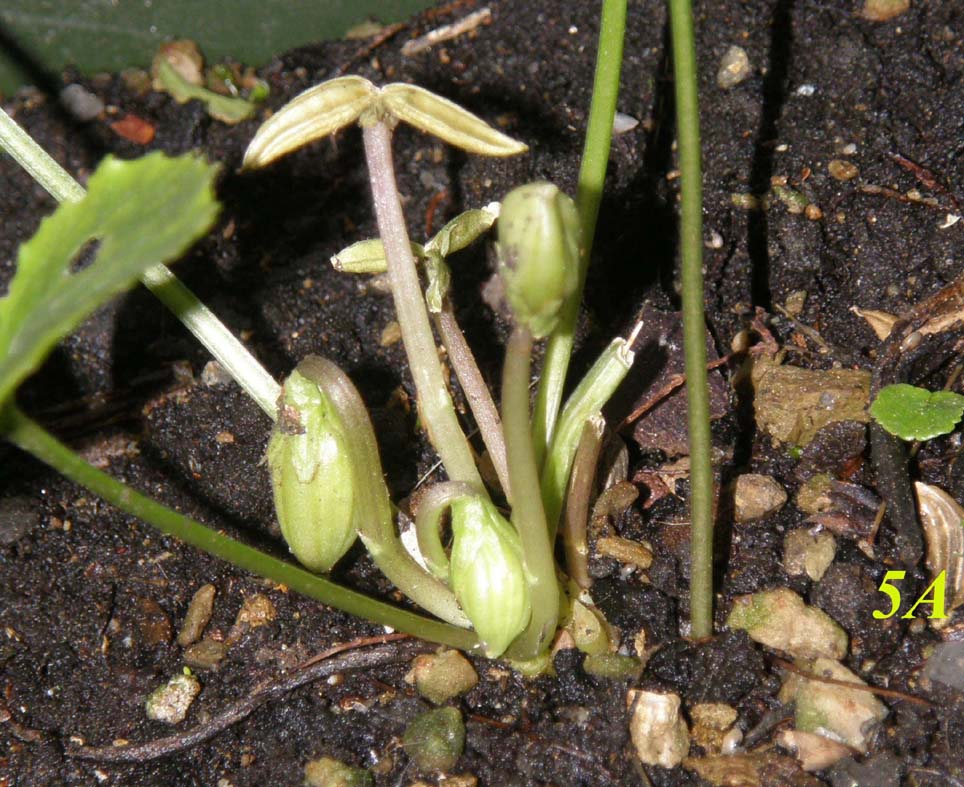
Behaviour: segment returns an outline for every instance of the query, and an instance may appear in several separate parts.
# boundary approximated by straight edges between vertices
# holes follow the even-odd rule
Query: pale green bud
[[[276,511],[283,535],[291,551],[304,566],[315,572],[327,572],[345,553],[355,540],[356,534],[353,522],[353,473],[345,426],[330,399],[312,378],[312,358],[308,358],[292,373],[284,384],[277,423],[267,449],[267,462],[270,470]]]
[[[531,612],[528,584],[523,564],[521,542],[516,531],[490,501],[477,497],[454,500],[451,505],[453,541],[450,563],[450,585],[463,610],[473,625],[488,657],[495,658],[502,654],[527,625]]]
[[[506,299],[516,321],[528,328],[535,338],[543,338],[555,328],[562,306],[578,287],[580,242],[579,220],[574,201],[550,182],[538,182],[518,187],[508,194],[502,204],[498,229],[499,272],[504,284]]]

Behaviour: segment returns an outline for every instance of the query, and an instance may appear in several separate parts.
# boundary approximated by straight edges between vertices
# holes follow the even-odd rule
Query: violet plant
[[[516,155],[526,148],[449,101],[412,85],[392,84],[379,89],[361,77],[341,77],[307,90],[271,117],[256,134],[245,155],[244,168],[261,167],[300,147],[358,121],[362,132],[380,238],[351,246],[332,260],[337,268],[387,273],[426,433],[441,459],[448,481],[429,491],[416,518],[417,534],[428,568],[423,569],[405,552],[394,526],[371,430],[362,406],[340,408],[340,419],[319,420],[317,405],[297,406],[286,382],[283,412],[273,440],[344,443],[345,468],[335,475],[313,474],[313,493],[285,479],[290,456],[269,453],[279,510],[291,509],[288,543],[304,563],[313,557],[293,547],[299,541],[312,541],[320,525],[314,500],[338,497],[337,487],[364,477],[377,477],[376,483],[354,486],[355,509],[324,529],[346,550],[345,533],[357,532],[380,569],[414,602],[457,626],[469,619],[490,657],[506,653],[523,662],[544,656],[561,619],[564,595],[553,554],[557,523],[583,421],[601,408],[633,363],[627,340],[617,339],[575,391],[540,462],[535,449],[529,403],[532,344],[554,333],[564,308],[579,296],[580,224],[574,201],[548,182],[519,187],[502,201],[498,222],[499,273],[514,326],[507,346],[499,414],[447,303],[445,255],[473,240],[492,223],[494,211],[472,211],[454,220],[424,246],[414,246],[408,236],[395,181],[391,144],[393,127],[402,120],[472,153],[494,156]],[[474,452],[459,423],[444,377],[431,324],[432,311],[452,358],[497,465],[510,512],[508,519],[496,506],[477,469]],[[347,378],[329,362],[311,361],[319,400],[334,402],[333,387],[347,387]],[[439,525],[446,509],[451,517],[451,558],[439,538]],[[423,295],[416,255],[428,273],[428,293]]]
[[[358,121],[362,130],[380,239],[351,246],[333,260],[343,270],[387,271],[424,425],[448,477],[425,495],[414,524],[425,568],[403,547],[383,477],[374,432],[359,395],[343,372],[326,359],[307,357],[280,388],[229,331],[162,265],[141,265],[141,279],[175,312],[276,423],[268,454],[279,522],[293,554],[312,571],[296,568],[157,504],[86,464],[17,409],[9,395],[22,376],[10,385],[0,421],[5,437],[122,509],[187,542],[343,610],[434,641],[544,666],[549,644],[572,602],[553,552],[575,458],[589,423],[598,440],[601,409],[630,368],[632,339],[615,339],[562,406],[562,394],[608,155],[625,27],[625,0],[604,1],[599,56],[585,152],[576,203],[547,182],[526,185],[508,194],[499,210],[499,269],[514,327],[507,346],[499,411],[481,376],[448,302],[446,256],[480,237],[495,221],[496,207],[466,212],[422,247],[409,241],[395,181],[391,144],[394,125],[401,120],[475,154],[505,156],[523,152],[526,148],[451,102],[413,85],[396,84],[378,88],[358,76],[331,80],[298,96],[262,126],[245,155],[245,167],[264,166],[289,152]],[[358,535],[384,574],[412,600],[443,623],[366,597],[312,573],[329,571]],[[4,115],[0,120],[0,140],[59,200],[80,200],[84,191]],[[494,465],[501,490],[485,486],[445,382],[432,329],[433,320],[469,402]],[[531,356],[535,341],[549,342],[534,413],[530,413]],[[574,556],[586,553],[569,533],[581,530],[569,522],[563,531],[573,577],[583,574]],[[448,512],[453,543],[446,549],[439,527]],[[83,315],[78,313],[58,330],[65,334]],[[429,284],[423,296],[420,266]],[[502,494],[509,510],[497,505]]]

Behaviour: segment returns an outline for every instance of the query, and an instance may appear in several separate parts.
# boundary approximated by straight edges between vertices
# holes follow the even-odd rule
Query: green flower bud
[[[521,541],[511,524],[504,519],[492,503],[479,497],[457,499],[451,503],[451,517],[453,540],[450,562],[450,585],[456,597],[480,638],[487,656],[493,659],[502,654],[527,625],[531,612],[528,584],[523,564]]]
[[[309,357],[292,373],[284,384],[277,423],[267,449],[267,462],[270,469],[276,512],[284,538],[295,557],[312,572],[327,572],[343,556],[355,540],[356,534],[353,522],[353,472],[344,424],[331,400],[315,380],[313,358]]]
[[[574,201],[550,182],[538,182],[518,187],[508,194],[502,204],[498,230],[499,272],[504,284],[506,298],[516,321],[528,328],[535,338],[543,338],[555,328],[562,306],[578,287],[580,234],[578,217]]]

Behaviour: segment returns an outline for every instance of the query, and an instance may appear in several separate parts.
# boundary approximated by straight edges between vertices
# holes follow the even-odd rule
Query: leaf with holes
[[[212,186],[218,168],[193,155],[170,158],[159,152],[128,162],[108,156],[89,179],[88,192],[81,201],[65,203],[41,223],[37,233],[20,247],[16,272],[5,297],[0,298],[0,406],[7,400],[23,380],[37,368],[56,343],[102,303],[133,284],[144,270],[154,265],[175,260],[213,224],[219,209]],[[70,265],[91,241],[99,243],[93,261],[79,272],[71,273]]]

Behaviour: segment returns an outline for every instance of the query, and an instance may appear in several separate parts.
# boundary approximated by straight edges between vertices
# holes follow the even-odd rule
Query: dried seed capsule
[[[574,201],[551,183],[539,182],[522,186],[509,193],[503,202],[499,220],[499,271],[505,287],[506,298],[515,320],[528,328],[537,339],[548,335],[555,327],[563,304],[577,289],[579,277],[579,221]]]
[[[347,433],[338,412],[313,375],[313,358],[308,357],[289,377],[285,383],[279,409],[279,418],[268,446],[267,461],[270,470],[276,511],[283,535],[291,551],[303,565],[315,572],[327,572],[344,554],[353,543],[356,535],[353,523],[353,469],[347,442]]]
[[[486,655],[491,658],[501,655],[527,625],[531,612],[528,585],[523,565],[521,543],[518,535],[510,523],[504,519],[492,503],[479,497],[456,499],[451,506],[453,542],[450,564],[450,584],[461,606],[482,641]]]

